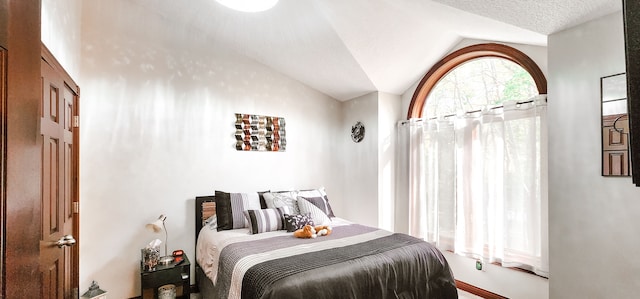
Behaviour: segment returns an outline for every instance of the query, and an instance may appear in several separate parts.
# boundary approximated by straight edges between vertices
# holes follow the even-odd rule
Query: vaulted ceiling
[[[428,69],[464,38],[546,46],[547,35],[620,10],[622,0],[369,0],[282,0],[271,10],[255,13],[236,12],[222,6],[214,0],[133,0],[132,4],[171,20],[167,25],[185,30],[195,29],[217,47],[224,47],[253,59],[339,100],[347,100],[374,91],[401,94],[424,75]],[[92,5],[90,0],[82,5]]]

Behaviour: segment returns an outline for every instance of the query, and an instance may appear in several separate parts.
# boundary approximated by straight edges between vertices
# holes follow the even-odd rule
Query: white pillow
[[[297,196],[308,197],[323,197],[327,195],[324,187],[320,187],[320,188],[309,190],[305,190],[297,191]]]
[[[214,214],[205,221],[204,225],[208,227],[212,230],[217,230],[217,216]]]
[[[301,214],[311,213],[310,214],[313,220],[315,225],[327,225],[331,223],[331,219],[320,209],[310,202],[305,199],[301,196],[298,196],[297,201],[298,206]]]
[[[301,214],[297,203],[296,196],[294,192],[268,192],[263,194],[266,206],[270,209],[274,209],[282,207],[288,207],[292,214]]]

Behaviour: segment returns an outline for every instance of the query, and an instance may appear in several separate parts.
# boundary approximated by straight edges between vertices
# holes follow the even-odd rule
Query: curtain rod
[[[426,120],[431,120],[439,118],[437,117],[432,117],[430,118],[421,118],[413,119],[414,122],[420,122]],[[533,100],[529,100],[520,102],[516,102],[516,105],[526,104],[535,102],[535,100],[531,99]],[[475,113],[483,111],[481,109],[479,110],[468,111],[464,113],[466,114],[470,114]],[[491,110],[497,109],[504,108],[504,105],[500,105],[489,108]],[[399,122],[399,125],[404,125],[410,122],[412,120],[404,120]],[[456,114],[451,114],[443,116],[443,118],[446,118],[456,116]],[[547,98],[545,97],[544,101],[547,102]]]

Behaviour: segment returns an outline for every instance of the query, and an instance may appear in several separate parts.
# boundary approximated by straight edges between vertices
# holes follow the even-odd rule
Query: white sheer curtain
[[[543,276],[548,275],[547,240],[547,159],[546,96],[539,96],[524,104],[509,103],[502,108],[496,108],[443,119],[423,120],[412,120],[399,125],[399,151],[406,166],[405,186],[409,203],[408,233],[437,244],[440,248],[488,262],[501,262],[503,266],[516,266],[531,270]]]

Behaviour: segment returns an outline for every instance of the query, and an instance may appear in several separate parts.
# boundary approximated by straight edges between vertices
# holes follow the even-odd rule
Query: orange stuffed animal
[[[315,229],[317,235],[320,236],[327,236],[331,234],[332,230],[333,229],[329,226],[323,225],[325,226],[316,226]]]
[[[293,235],[298,238],[315,238],[318,236],[327,236],[331,234],[332,230],[333,229],[329,226],[323,225],[325,226],[316,226],[314,227],[310,225],[305,225],[304,227],[295,231],[294,231]]]
[[[314,227],[310,225],[305,225],[304,227],[295,231],[294,231],[293,235],[298,238],[316,238],[317,235]]]

